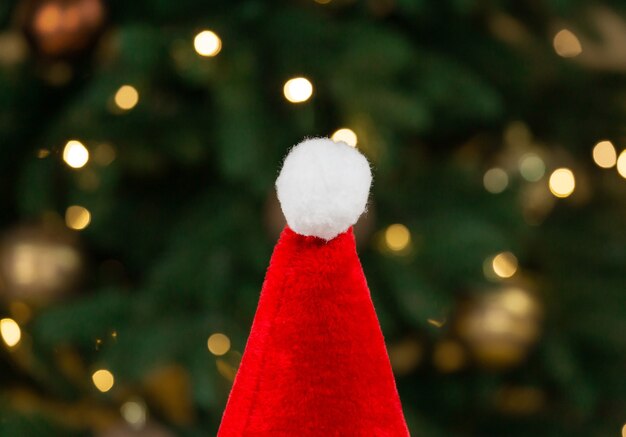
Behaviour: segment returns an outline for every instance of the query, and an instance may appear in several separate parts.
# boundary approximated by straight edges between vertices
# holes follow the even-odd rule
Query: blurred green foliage
[[[90,267],[78,292],[39,309],[23,329],[29,334],[38,369],[35,377],[12,363],[11,353],[3,353],[0,366],[0,435],[80,435],[88,429],[74,428],[53,415],[17,408],[8,393],[15,387],[30,387],[38,396],[67,406],[88,399],[116,410],[129,392],[143,395],[154,419],[172,428],[177,435],[214,435],[230,388],[205,344],[212,332],[228,333],[234,350],[242,352],[278,227],[272,195],[274,178],[288,148],[306,136],[324,136],[345,125],[358,132],[360,149],[372,160],[375,177],[371,208],[359,242],[360,254],[389,347],[407,338],[416,338],[423,355],[416,367],[396,378],[413,436],[466,435],[617,435],[625,419],[626,293],[626,181],[593,165],[590,150],[597,140],[608,138],[623,149],[624,71],[607,71],[555,55],[551,37],[563,22],[594,28],[587,13],[594,6],[583,1],[520,2],[452,0],[332,1],[325,5],[306,0],[271,3],[258,0],[199,2],[189,0],[109,1],[107,23],[95,47],[73,58],[49,60],[34,49],[19,63],[0,65],[0,222],[5,229],[78,204],[92,212],[92,223],[79,235]],[[454,327],[434,328],[428,318],[453,319],[461,300],[490,286],[483,274],[483,260],[499,251],[512,251],[520,260],[520,270],[536,284],[544,312],[541,338],[526,360],[507,370],[496,371],[473,364],[453,374],[441,372],[431,363],[432,350]],[[508,160],[503,131],[514,120],[523,120],[534,135],[533,147],[545,157],[549,169],[572,166],[587,195],[559,201],[537,226],[526,223],[522,209],[525,181],[511,171],[509,188],[498,196],[484,191],[482,180],[485,170]],[[142,388],[149,372],[177,363],[188,372],[194,421],[178,422],[155,404]],[[88,379],[82,387],[61,371],[55,355],[67,346],[78,353],[86,369],[107,366],[116,376],[116,389],[97,396]],[[513,385],[537,387],[545,398],[540,408],[525,415],[502,411],[496,400],[501,388]],[[412,233],[413,249],[402,257],[379,250],[380,230],[393,223],[404,223]],[[66,167],[60,158],[66,140],[77,138],[93,152],[89,166],[77,171]],[[315,89],[312,100],[296,106],[283,99],[282,84],[300,74],[310,79]],[[215,30],[224,43],[217,57],[203,58],[194,53],[193,36],[204,28]],[[111,98],[127,82],[139,90],[140,104],[124,114],[111,110]],[[0,3],[0,20],[5,32],[20,32],[17,0]],[[99,166],[92,157],[100,143],[111,144],[117,156],[111,165]],[[61,64],[71,75],[60,84],[49,81]],[[110,259],[118,261],[116,275],[101,266]],[[36,158],[39,149],[52,151],[46,158]],[[84,183],[88,176],[98,187]]]

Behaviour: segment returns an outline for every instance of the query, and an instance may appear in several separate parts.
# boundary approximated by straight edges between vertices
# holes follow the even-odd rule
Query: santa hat
[[[307,139],[294,147],[285,160],[276,184],[278,196],[287,224],[274,250],[266,276],[252,328],[217,437],[265,436],[280,437],[338,436],[400,437],[409,435],[379,324],[356,250],[352,227],[366,207],[372,177],[367,159],[355,149],[342,142],[336,143],[327,138]]]

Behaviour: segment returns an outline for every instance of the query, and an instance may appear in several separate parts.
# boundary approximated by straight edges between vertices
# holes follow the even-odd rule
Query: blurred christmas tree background
[[[271,250],[284,223],[272,186],[284,154],[305,136],[331,136],[362,149],[374,166],[375,181],[369,211],[356,227],[360,254],[380,318],[411,433],[417,436],[619,435],[626,422],[626,229],[626,11],[622,2],[595,3],[577,0],[507,2],[459,0],[302,0],[289,2],[160,0],[11,0],[0,3],[0,224],[3,234],[0,244],[0,436],[214,436],[246,341]]]

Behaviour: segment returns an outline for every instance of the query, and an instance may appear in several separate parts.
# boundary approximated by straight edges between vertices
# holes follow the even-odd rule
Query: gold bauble
[[[462,306],[456,319],[455,327],[458,337],[465,342],[477,363],[487,368],[506,368],[519,364],[526,356],[531,345],[535,343],[539,335],[540,327],[541,309],[538,301],[533,295],[524,289],[512,286],[498,290],[486,292],[471,299]]]
[[[9,231],[0,241],[0,292],[5,298],[26,301],[47,301],[70,291],[79,279],[83,264],[82,256],[76,245],[75,236],[66,229],[58,225],[49,225],[45,226],[23,226]]]

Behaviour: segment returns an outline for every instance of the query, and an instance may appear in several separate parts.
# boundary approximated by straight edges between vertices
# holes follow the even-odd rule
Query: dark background
[[[407,421],[413,436],[618,436],[626,420],[626,161],[624,129],[626,103],[626,14],[620,2],[557,1],[383,0],[219,1],[165,0],[14,0],[0,2],[0,319],[0,436],[214,436],[243,350],[272,248],[284,222],[274,194],[273,182],[287,149],[307,136],[330,136],[339,128],[351,128],[375,172],[369,212],[357,224],[358,248],[387,343]],[[282,93],[286,80],[304,76],[314,85],[311,98],[291,104]],[[221,51],[200,57],[193,38],[205,29],[221,38]],[[72,149],[90,153],[86,164],[77,169]]]

